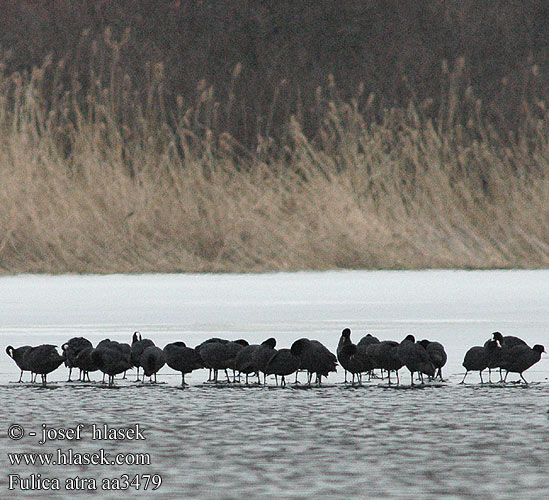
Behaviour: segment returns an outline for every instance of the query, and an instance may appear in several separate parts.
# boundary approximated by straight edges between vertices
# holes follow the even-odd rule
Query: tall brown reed
[[[29,73],[0,74],[0,270],[5,273],[42,272],[254,271],[347,268],[443,268],[546,267],[549,263],[548,111],[540,99],[525,100],[520,129],[504,133],[485,121],[481,102],[459,81],[466,61],[459,60],[447,71],[448,81],[439,110],[432,110],[432,101],[411,102],[406,109],[379,109],[376,96],[360,88],[349,103],[338,99],[334,79],[317,91],[318,127],[313,135],[303,132],[298,107],[286,123],[282,137],[258,136],[255,151],[244,147],[222,129],[237,102],[218,102],[213,88],[199,81],[194,104],[168,95],[162,81],[168,69],[161,64],[144,64],[148,86],[136,90],[117,59],[130,34],[115,42],[108,31],[94,48],[96,55],[87,75],[65,75],[63,62],[49,59]],[[240,78],[238,66],[232,78]]]

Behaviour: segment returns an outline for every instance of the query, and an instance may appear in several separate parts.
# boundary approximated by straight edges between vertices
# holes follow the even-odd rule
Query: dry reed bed
[[[408,109],[375,110],[376,96],[362,95],[362,88],[350,103],[331,98],[334,89],[317,91],[321,118],[315,138],[307,137],[300,128],[299,109],[289,121],[283,138],[258,137],[257,149],[249,151],[227,135],[213,130],[217,112],[229,112],[234,103],[216,103],[214,91],[201,82],[196,103],[167,106],[162,84],[163,66],[150,67],[150,86],[139,94],[116,64],[116,43],[110,63],[101,70],[91,69],[85,91],[75,77],[70,85],[63,83],[63,63],[48,61],[31,73],[0,76],[0,270],[5,273],[44,272],[254,271],[347,268],[472,268],[547,267],[549,263],[549,197],[547,112],[543,102],[525,103],[521,128],[504,136],[483,121],[482,105],[469,89],[456,86],[463,60],[449,74],[449,88],[436,120],[428,117],[429,103],[410,103]]]

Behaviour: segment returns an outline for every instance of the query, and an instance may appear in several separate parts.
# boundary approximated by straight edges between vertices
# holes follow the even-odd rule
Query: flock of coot
[[[527,370],[541,359],[541,354],[546,352],[543,345],[536,344],[531,349],[524,340],[514,336],[504,336],[499,332],[494,332],[491,339],[487,340],[483,346],[475,346],[469,349],[466,354],[463,362],[466,372],[461,383],[464,383],[466,377],[469,371],[479,371],[481,383],[483,384],[482,373],[485,369],[489,369],[489,381],[491,384],[491,369],[499,369],[500,373],[500,381],[505,383],[509,373],[519,373],[522,380],[527,383],[523,376],[523,372]],[[503,369],[506,372],[503,378]]]
[[[192,348],[180,341],[167,344],[162,350],[150,339],[144,339],[138,331],[133,334],[131,345],[107,339],[100,341],[95,348],[90,341],[82,337],[72,338],[62,346],[62,355],[55,346],[47,344],[37,346],[7,347],[6,351],[21,370],[20,383],[25,370],[31,372],[31,381],[35,381],[38,374],[42,376],[42,384],[46,385],[46,376],[64,363],[69,369],[69,382],[74,368],[80,369],[79,381],[90,381],[89,372],[101,371],[111,387],[117,374],[126,377],[126,371],[136,368],[139,381],[139,371],[156,383],[156,374],[165,364],[182,374],[182,386],[186,385],[184,375],[205,367],[211,371],[208,381],[219,383],[219,371],[224,372],[227,382],[240,382],[243,374],[248,385],[250,376],[257,377],[256,383],[266,384],[268,375],[274,375],[276,384],[286,385],[286,377],[295,373],[297,384],[299,371],[307,372],[307,384],[321,384],[322,378],[335,371],[338,362],[345,371],[345,382],[355,384],[362,384],[362,376],[386,378],[390,385],[392,372],[399,384],[399,370],[404,367],[410,372],[412,386],[415,374],[423,384],[425,375],[430,379],[438,378],[442,381],[442,369],[448,360],[443,344],[426,340],[416,341],[413,335],[408,335],[400,342],[379,339],[369,334],[365,336],[356,344],[352,342],[350,329],[345,328],[342,332],[335,355],[319,341],[302,338],[295,341],[290,348],[276,349],[276,339],[270,338],[259,344],[251,344],[242,339],[231,341],[219,338],[211,338]],[[524,382],[523,372],[539,361],[545,349],[541,344],[531,348],[521,339],[495,332],[483,346],[475,346],[467,351],[463,363],[466,371],[462,384],[470,371],[479,371],[482,384],[482,372],[488,368],[491,383],[491,369],[499,369],[501,382],[505,383],[509,372],[518,373]],[[232,371],[232,381],[228,370]]]

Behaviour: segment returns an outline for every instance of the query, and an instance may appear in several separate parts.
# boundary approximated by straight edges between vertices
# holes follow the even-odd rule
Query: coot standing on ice
[[[264,348],[273,349],[276,344],[276,339],[270,338],[259,344],[254,344],[243,347],[238,353],[235,359],[234,366],[235,364],[235,370],[246,375],[246,384],[248,384],[248,379],[250,374],[255,374],[258,379],[258,383],[260,383],[259,368],[257,362],[257,353]],[[269,356],[269,360],[272,353],[272,351]]]
[[[397,379],[397,386],[399,383],[399,371],[404,365],[404,364],[398,355],[398,348],[400,344],[398,342],[390,340],[385,340],[376,344],[374,343],[367,346],[367,352],[371,359],[375,368],[387,371],[388,380],[388,384],[391,385],[391,372],[394,371]]]
[[[429,356],[431,361],[438,372],[437,374],[441,381],[443,381],[442,372],[442,367],[446,364],[447,360],[447,355],[443,346],[443,345],[438,342],[430,341],[425,339],[419,342],[425,349]]]
[[[64,353],[65,361],[65,366],[69,368],[68,382],[71,382],[71,378],[72,370],[75,366],[75,361],[80,352],[85,349],[93,347],[91,342],[87,339],[83,337],[72,337],[69,341],[62,345],[62,349]],[[82,380],[82,371],[80,369],[79,380]]]
[[[527,384],[528,384],[522,373],[541,360],[541,354],[546,352],[543,345],[535,344],[532,349],[526,345],[519,344],[510,348],[502,349],[501,363],[501,367],[507,371],[503,381],[506,382],[507,377],[510,372],[519,373],[521,379]]]
[[[316,382],[320,386],[322,376],[327,377],[330,372],[336,372],[337,360],[336,356],[327,349],[323,344],[316,340],[310,340],[306,338],[302,338],[295,341],[292,345],[292,352],[300,358],[300,364],[298,368],[308,370],[308,384],[311,384],[312,375],[316,373]]]
[[[492,383],[491,378],[491,373],[492,369],[499,368],[500,376],[500,382],[503,382],[503,377],[501,364],[501,360],[503,353],[505,350],[519,345],[528,347],[527,343],[523,340],[515,336],[504,336],[498,331],[491,333],[492,337],[484,343],[484,347],[490,348],[490,354],[488,361],[489,383]],[[495,344],[502,349],[498,349],[492,348]]]
[[[195,347],[196,352],[200,355],[202,348],[206,346],[211,343],[218,343],[225,344],[229,342],[229,340],[220,338],[213,337],[215,338],[210,338]],[[205,365],[203,361],[202,362],[204,367],[209,369],[209,374],[207,382],[208,381],[209,382],[213,381],[212,374],[212,368]]]
[[[492,384],[491,377],[491,373],[492,369],[500,368],[500,383],[503,379],[501,371],[501,346],[500,342],[492,339],[488,339],[484,344],[484,348],[488,349],[487,367],[489,374],[489,383]]]
[[[266,384],[266,375],[267,377],[266,368],[268,363],[276,352],[276,339],[270,338],[260,344],[259,348],[254,351],[252,359],[258,371],[264,374],[263,383]],[[258,375],[258,381],[259,379],[259,373]]]
[[[130,346],[124,343],[119,343],[115,341],[106,340],[99,343],[91,355],[93,362],[98,366],[101,371],[109,376],[109,387],[114,386],[114,379],[115,375],[122,373],[131,368],[132,364],[131,356],[132,352]]]
[[[472,346],[466,353],[462,365],[466,370],[466,372],[461,382],[459,383],[464,384],[467,375],[469,371],[479,371],[480,381],[481,379],[481,384],[484,383],[482,377],[482,371],[488,367],[488,354],[485,347],[481,346]]]
[[[168,344],[164,347],[164,351],[166,359],[166,364],[171,368],[177,371],[180,371],[182,375],[182,386],[186,386],[185,379],[185,374],[190,373],[195,370],[203,367],[203,363],[198,353],[195,349],[186,346],[184,342],[180,341]]]
[[[132,339],[131,352],[131,360],[132,366],[136,366],[137,370],[136,382],[140,380],[139,377],[139,368],[143,366],[140,364],[140,360],[143,353],[146,348],[155,345],[151,339],[143,339],[140,332],[136,331],[133,335]]]
[[[34,347],[27,351],[25,355],[25,361],[32,373],[40,374],[42,379],[42,385],[46,387],[47,375],[55,370],[63,363],[64,359],[65,358],[58,353],[56,346],[45,344],[35,347]]]
[[[236,370],[239,374],[239,379],[241,374],[245,374],[246,378],[245,383],[248,384],[249,374],[257,374],[257,369],[253,360],[253,356],[255,352],[260,346],[257,344],[252,344],[243,347],[238,353],[235,359],[234,365]]]
[[[88,381],[90,381],[89,372],[93,372],[98,370],[99,368],[92,358],[92,354],[94,350],[93,346],[89,346],[89,347],[82,349],[78,354],[74,360],[74,366],[78,368],[82,371],[82,380],[85,381],[87,376]]]
[[[271,358],[266,365],[263,372],[267,375],[273,374],[276,376],[281,376],[281,385],[283,388],[286,384],[285,379],[286,376],[290,375],[298,370],[300,365],[299,348],[294,343],[290,349],[286,349],[286,348],[275,351]]]
[[[413,335],[408,335],[400,344],[397,349],[398,356],[410,372],[411,374],[411,385],[414,385],[413,376],[415,372],[419,372],[421,377],[423,373],[433,378],[435,372],[435,368],[427,352],[422,345],[415,343],[415,339]]]
[[[29,367],[28,362],[25,356],[32,348],[32,346],[23,346],[16,348],[10,345],[6,348],[6,352],[15,362],[21,371],[20,376],[19,383],[22,382],[23,371],[31,371],[31,368]],[[31,383],[33,377],[31,372]]]
[[[154,383],[158,382],[157,381],[156,374],[166,363],[166,358],[163,350],[156,346],[148,346],[143,352],[139,360],[143,370],[145,376],[149,377],[152,383],[152,377],[154,374]]]
[[[481,384],[483,384],[482,371],[488,368],[493,359],[496,359],[499,355],[501,348],[499,341],[489,341],[483,346],[477,346],[471,347],[466,353],[462,365],[466,368],[466,372],[461,382],[459,383],[463,384],[469,371],[479,371],[479,373]]]
[[[341,366],[352,374],[352,383],[354,386],[355,380],[355,375],[357,376],[359,385],[362,384],[362,373],[371,371],[373,369],[374,365],[369,355],[367,354],[368,344],[364,344],[360,346],[353,344],[350,338],[351,333],[350,329],[345,328],[342,332],[337,351],[337,358]]]
[[[346,384],[348,383],[347,378],[347,373],[348,371],[346,367],[346,363],[342,363],[340,357],[345,346],[353,343],[350,338],[351,332],[350,328],[345,328],[342,332],[336,350],[336,356],[339,362],[344,369],[344,378],[345,376],[344,383]],[[353,384],[354,382],[354,373],[353,376]]]
[[[234,365],[237,354],[244,346],[248,345],[247,340],[239,339],[240,340],[225,342],[209,342],[201,344],[199,351],[199,354],[204,363],[204,367],[214,370],[214,376],[213,380],[216,384],[218,381],[218,370],[224,370],[229,383],[230,379],[227,370],[230,368],[234,370]]]
[[[229,342],[225,345],[226,353],[227,351],[226,369],[231,369],[233,372],[233,382],[236,382],[236,359],[239,353],[250,344],[245,339],[237,339],[239,340]]]

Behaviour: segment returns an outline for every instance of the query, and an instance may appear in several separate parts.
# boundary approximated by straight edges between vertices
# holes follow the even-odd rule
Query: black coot
[[[132,366],[137,367],[137,372],[136,381],[139,381],[139,368],[143,366],[139,363],[142,355],[144,351],[147,347],[155,346],[154,342],[150,339],[143,339],[140,332],[136,331],[133,335],[132,339],[131,352],[131,358]]]
[[[225,370],[228,383],[230,380],[227,370],[228,368],[234,369],[236,356],[241,349],[249,343],[241,338],[240,340],[226,342],[226,343],[214,341],[201,344],[199,351],[200,356],[203,361],[205,367],[214,370],[214,382],[217,383],[218,379],[218,370]]]
[[[273,349],[276,344],[276,339],[270,338],[258,345],[256,344],[245,346],[238,352],[235,361],[235,370],[246,375],[246,384],[248,384],[249,374],[256,374],[259,383],[260,383],[259,368],[257,364],[257,352],[265,347],[268,349]],[[270,355],[272,355],[271,351]]]
[[[379,343],[367,345],[367,352],[371,359],[375,368],[387,371],[389,386],[391,383],[391,372],[394,371],[397,379],[397,384],[399,384],[399,371],[404,365],[398,354],[398,348],[400,344],[397,341],[386,340]]]
[[[503,336],[500,332],[496,331],[491,334],[491,338],[484,343],[484,347],[490,348],[492,346],[496,343],[502,349],[490,349],[491,356],[489,358],[487,367],[489,372],[489,382],[492,383],[491,378],[491,370],[499,368],[500,375],[500,382],[503,382],[503,377],[501,363],[502,352],[506,349],[519,345],[527,346],[526,341],[514,336]]]
[[[483,383],[482,375],[482,371],[488,367],[488,354],[485,347],[481,346],[472,346],[466,353],[462,365],[466,370],[466,372],[461,382],[459,383],[464,384],[467,375],[469,371],[479,371],[481,383]]]
[[[459,383],[463,384],[469,371],[479,371],[479,373],[481,384],[483,383],[482,372],[483,370],[487,369],[493,359],[499,359],[501,350],[501,347],[499,341],[489,341],[483,346],[477,346],[471,347],[466,353],[462,365],[466,368],[466,372],[461,382]]]
[[[438,372],[437,374],[441,381],[443,381],[442,372],[442,367],[446,365],[447,359],[447,355],[443,346],[443,345],[438,342],[430,341],[425,339],[419,342],[425,349],[429,356],[431,361]]]
[[[366,343],[360,346],[353,344],[350,338],[351,333],[350,329],[347,328],[342,331],[342,335],[338,344],[337,353],[337,358],[341,366],[352,374],[352,383],[354,386],[356,374],[360,385],[362,382],[362,373],[370,371],[374,368],[373,362],[367,352],[369,343]]]
[[[501,347],[501,342],[490,339],[484,343],[484,347],[488,349],[490,354],[487,362],[487,366],[489,373],[489,383],[492,383],[491,378],[491,373],[492,369],[500,368],[500,383],[503,379],[501,367],[501,349],[490,348],[493,346]]]
[[[113,386],[115,375],[122,373],[131,368],[132,364],[132,351],[130,345],[123,343],[119,343],[116,341],[105,340],[100,342],[91,355],[93,362],[98,366],[101,371],[109,376],[109,386]]]
[[[74,360],[74,366],[78,368],[82,371],[82,380],[85,381],[87,376],[87,378],[90,382],[89,373],[99,370],[99,368],[92,358],[92,354],[94,350],[93,346],[89,346],[89,347],[82,349],[78,354]]]
[[[62,345],[62,349],[64,354],[65,360],[65,366],[69,368],[69,373],[68,380],[70,383],[71,379],[72,369],[76,366],[75,361],[80,352],[85,349],[92,348],[92,343],[87,339],[83,337],[73,337],[69,341]],[[83,371],[80,369],[79,380],[82,380]]]
[[[359,347],[364,346],[369,348],[367,349],[370,349],[369,345],[370,346],[376,345],[380,343],[380,341],[377,337],[370,335],[372,334],[368,334],[361,338],[361,340],[357,343],[357,347]],[[372,358],[367,350],[366,352],[368,356],[369,356],[372,363],[374,363],[373,358]],[[373,368],[369,371],[370,379],[373,374],[373,370],[375,368]],[[389,375],[389,383],[390,381],[390,373]]]
[[[24,371],[32,371],[25,356],[32,348],[32,346],[23,346],[16,348],[10,345],[6,348],[6,352],[15,362],[21,371],[20,378],[17,382],[22,382],[22,377]],[[33,377],[31,372],[31,383]]]
[[[519,373],[521,378],[527,385],[528,383],[522,374],[532,366],[540,361],[542,353],[546,352],[543,345],[535,344],[532,349],[526,345],[519,344],[509,348],[502,348],[501,367],[507,371],[504,380],[505,383],[509,372]]]
[[[228,358],[226,362],[226,369],[231,369],[233,372],[233,382],[236,382],[236,359],[241,350],[250,345],[246,340],[242,339],[237,339],[239,340],[229,342],[225,344],[225,348],[227,352],[227,356]]]
[[[419,372],[421,378],[423,373],[433,378],[435,372],[435,368],[426,350],[421,345],[416,343],[413,335],[408,335],[400,344],[397,349],[398,356],[403,363],[411,373],[411,385],[414,385],[413,376],[415,372]]]
[[[281,385],[284,386],[286,385],[285,377],[297,371],[299,368],[301,360],[299,353],[300,349],[293,344],[290,350],[285,348],[275,351],[271,358],[266,365],[263,372],[267,375],[281,376]]]
[[[292,346],[292,352],[300,357],[300,364],[299,369],[307,370],[308,374],[308,384],[311,384],[312,375],[316,373],[316,381],[320,386],[322,376],[327,377],[330,372],[336,372],[337,360],[336,356],[327,349],[323,344],[316,340],[311,340],[302,338],[295,341]]]
[[[252,345],[245,346],[239,351],[235,359],[234,365],[236,370],[239,374],[245,374],[246,378],[246,384],[248,384],[249,374],[257,374],[259,378],[257,369],[253,359],[255,351],[259,348],[259,344],[250,344]]]
[[[339,362],[344,369],[344,378],[345,376],[344,382],[346,385],[347,381],[347,374],[348,370],[346,368],[344,363],[341,363],[340,357],[344,346],[352,344],[352,342],[350,339],[351,331],[349,328],[345,328],[342,332],[336,349],[336,356]],[[354,374],[353,376],[353,384],[354,382]]]
[[[157,383],[156,375],[159,370],[164,366],[166,362],[166,358],[163,350],[156,346],[148,346],[143,352],[139,360],[143,370],[145,376],[149,377],[152,383],[152,377],[154,374],[154,382]]]
[[[46,384],[47,375],[55,370],[63,363],[64,359],[65,358],[58,353],[56,346],[44,344],[33,348],[27,351],[24,356],[24,359],[31,372],[41,375],[42,381],[42,385],[45,386]]]
[[[266,369],[267,365],[275,353],[277,352],[275,348],[276,346],[276,339],[270,338],[260,344],[259,348],[254,351],[252,359],[254,364],[259,372],[264,373],[264,379],[263,381],[266,385],[266,375],[267,377]]]
[[[186,346],[185,342],[176,342],[165,345],[164,350],[166,360],[166,364],[171,368],[177,371],[180,371],[182,375],[182,386],[186,386],[185,379],[185,374],[190,373],[197,369],[203,368],[203,363],[198,353],[195,349]]]
[[[199,356],[201,351],[204,346],[210,343],[218,343],[225,344],[229,342],[229,340],[220,338],[217,338],[213,337],[215,338],[210,338],[206,340],[194,348],[199,353]],[[209,370],[208,382],[209,382],[213,381],[212,374],[212,368],[207,367]],[[203,361],[202,363],[204,368],[205,367],[206,367]]]

